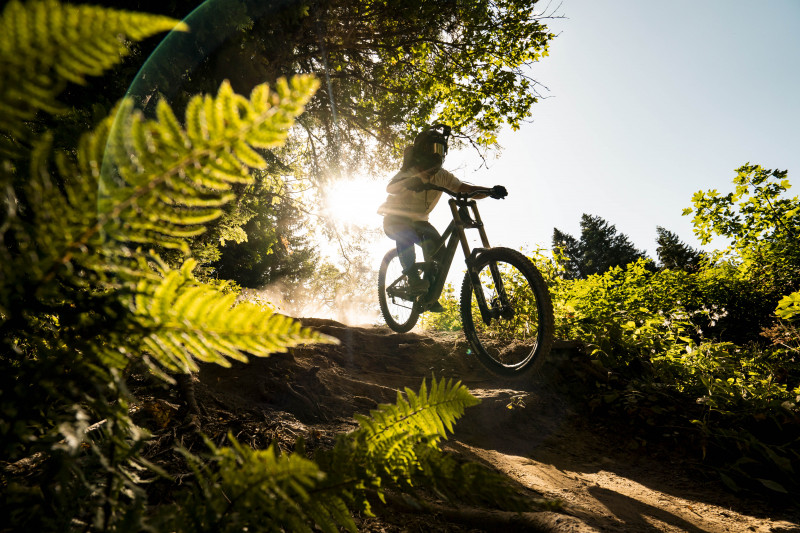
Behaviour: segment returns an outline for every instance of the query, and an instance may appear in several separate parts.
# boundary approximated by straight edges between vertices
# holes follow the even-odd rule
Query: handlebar
[[[432,190],[437,190],[456,198],[468,199],[479,194],[484,194],[489,192],[489,189],[478,191],[474,191],[471,193],[463,193],[455,192],[445,188],[430,184],[426,184],[423,189]]]
[[[493,196],[494,188],[482,187],[478,190],[470,192],[455,192],[445,188],[430,184],[426,184],[420,181],[421,188],[408,188],[411,190],[437,190],[447,194],[459,200],[467,200],[479,195],[484,194],[489,197],[497,199],[502,199],[507,193],[503,187],[503,196]]]

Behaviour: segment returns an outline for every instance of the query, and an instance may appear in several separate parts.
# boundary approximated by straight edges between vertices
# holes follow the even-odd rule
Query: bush
[[[645,259],[579,280],[561,279],[559,257],[547,258],[537,251],[531,258],[543,273],[553,297],[557,337],[582,341],[594,363],[609,373],[607,380],[592,379],[587,406],[612,418],[629,422],[633,431],[672,434],[678,428],[684,438],[717,469],[730,488],[744,487],[781,493],[799,488],[792,473],[800,467],[800,457],[796,451],[800,442],[800,356],[791,324],[785,324],[772,336],[780,341],[771,345],[759,334],[761,326],[775,321],[762,287],[732,261],[705,266],[694,272],[664,269],[654,270]],[[458,318],[458,305],[452,293],[447,295],[446,311],[425,325],[452,328]],[[783,317],[795,316],[796,296],[784,298],[778,311]]]

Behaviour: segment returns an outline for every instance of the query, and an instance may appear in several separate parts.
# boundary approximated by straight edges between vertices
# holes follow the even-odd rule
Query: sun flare
[[[376,212],[386,198],[386,181],[360,176],[339,180],[329,185],[326,189],[320,213],[343,232],[339,235],[346,240],[355,238],[358,247],[368,252],[376,270],[382,257],[394,243],[384,235],[382,227],[383,217]],[[325,256],[342,259],[341,242],[320,235],[318,243]]]
[[[325,193],[325,199],[324,214],[336,222],[347,225],[362,226],[372,228],[380,227],[383,218],[376,213],[378,208],[386,198],[385,183],[364,177],[358,177],[334,182]]]

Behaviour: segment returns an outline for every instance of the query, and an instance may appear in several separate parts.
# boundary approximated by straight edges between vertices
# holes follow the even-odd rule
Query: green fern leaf
[[[10,0],[0,15],[0,55],[6,65],[11,65],[30,73],[49,74],[53,68],[58,77],[79,83],[84,83],[86,76],[99,74],[120,61],[128,50],[118,36],[123,35],[137,41],[158,33],[173,29],[185,31],[189,29],[186,25],[168,17],[121,11],[96,6],[63,4],[53,0],[28,1],[24,4],[16,0]]]
[[[294,118],[286,110],[300,111],[297,99],[305,101],[318,83],[311,77],[301,77],[281,86],[291,88],[274,96],[278,104],[257,115],[255,105],[248,103],[247,120],[238,121],[236,130],[228,122],[219,136],[196,144],[189,129],[183,130],[166,104],[159,104],[157,120],[146,120],[134,110],[130,101],[123,101],[114,115],[101,122],[94,131],[81,137],[75,159],[60,153],[55,159],[62,178],[59,188],[51,184],[45,158],[37,156],[36,174],[28,186],[28,194],[38,207],[26,238],[37,249],[28,256],[41,258],[40,265],[20,267],[50,280],[62,268],[105,269],[95,252],[101,249],[106,258],[128,256],[136,246],[168,248],[188,252],[187,240],[201,234],[207,224],[220,216],[222,207],[234,198],[230,190],[234,184],[250,183],[252,179],[246,165],[236,154],[242,152],[243,141],[254,129],[282,140],[287,132],[281,129]],[[44,139],[40,154],[49,153],[49,143]],[[223,83],[221,93],[231,90]],[[265,88],[253,94],[266,94]]]
[[[211,287],[196,283],[191,273],[196,264],[195,260],[188,260],[180,271],[167,271],[160,281],[140,280],[134,302],[135,313],[142,328],[151,332],[144,340],[154,359],[168,370],[185,372],[197,370],[196,360],[230,366],[230,359],[246,362],[249,355],[263,357],[303,343],[333,343],[337,340],[301,326],[289,318],[267,312],[257,305],[246,302],[235,305],[236,294],[224,294]]]
[[[228,81],[222,83],[216,96],[193,97],[187,106],[185,129],[181,128],[167,104],[158,104],[156,120],[145,120],[141,112],[134,110],[130,101],[123,102],[117,114],[116,124],[108,134],[108,158],[122,183],[107,179],[102,188],[110,196],[100,204],[108,207],[107,223],[118,227],[106,231],[122,241],[155,245],[174,245],[174,238],[189,234],[222,214],[221,210],[212,208],[224,204],[230,197],[227,192],[234,184],[252,184],[250,169],[266,168],[266,161],[252,147],[274,146],[284,141],[290,126],[318,85],[314,77],[298,76],[289,81],[280,80],[269,107],[259,100],[248,100],[234,94]],[[147,203],[153,224],[160,226],[165,242],[159,242],[159,233],[146,226],[123,222],[126,218],[136,215],[142,203]],[[186,210],[198,206],[211,208],[194,216]],[[252,91],[256,98],[262,98],[269,90],[265,88]],[[214,197],[221,198],[215,205]],[[124,133],[133,130],[133,136]]]
[[[204,467],[197,458],[183,452],[194,466],[199,483],[190,499],[173,509],[169,509],[167,530],[181,531],[201,529],[208,531],[223,530],[221,520],[228,529],[251,528],[267,531],[294,531],[310,533],[316,529],[329,533],[338,533],[341,528],[354,533],[358,531],[339,490],[324,487],[326,475],[315,463],[298,454],[281,454],[272,446],[265,450],[256,451],[242,445],[229,434],[230,447],[216,448],[210,443],[214,465]],[[197,510],[189,520],[180,514],[191,508]]]
[[[160,131],[161,137],[166,146],[177,150],[181,150],[188,147],[189,140],[186,135],[171,108],[164,100],[159,100],[156,107],[156,113],[158,121],[163,127]]]
[[[240,141],[234,144],[234,153],[237,158],[245,164],[253,168],[262,168],[266,167],[266,161],[244,141]]]
[[[429,393],[425,381],[417,394],[407,388],[405,396],[398,393],[396,405],[385,404],[370,412],[370,416],[354,415],[360,427],[351,438],[362,443],[367,450],[363,459],[368,469],[374,473],[376,480],[385,479],[395,483],[405,483],[413,473],[420,470],[418,451],[419,446],[435,448],[448,431],[452,431],[453,424],[463,413],[466,407],[477,404],[478,400],[461,383],[443,379],[438,382],[433,380]],[[375,489],[380,493],[380,482]]]
[[[446,431],[452,431],[453,423],[461,416],[466,408],[480,402],[459,382],[443,379],[438,382],[433,380],[430,393],[427,392],[427,386],[424,381],[418,395],[407,389],[405,399],[399,392],[396,405],[382,405],[376,410],[370,411],[371,418],[358,416],[359,425],[368,433],[369,440],[378,441],[412,431],[421,436],[437,439],[446,436]]]
[[[93,6],[63,4],[54,0],[36,0],[23,3],[17,0],[10,0],[0,14],[0,132],[5,132],[18,142],[28,142],[28,134],[23,122],[33,119],[38,110],[56,114],[62,109],[55,99],[68,82],[83,84],[88,76],[97,76],[118,63],[129,52],[122,35],[136,41],[170,29],[187,30],[186,25],[168,17],[134,13]],[[0,148],[6,156],[15,157],[20,153],[20,147],[6,141]]]
[[[389,488],[411,491],[424,486],[447,498],[468,499],[473,496],[497,504],[506,499],[508,507],[515,508],[512,491],[499,475],[469,464],[461,464],[441,451],[437,444],[447,431],[452,431],[454,421],[462,415],[465,408],[479,402],[461,383],[443,379],[439,381],[433,380],[429,389],[425,381],[417,393],[407,388],[404,394],[399,394],[395,405],[382,405],[370,412],[370,416],[355,415],[359,429],[339,439],[333,449],[318,451],[314,459],[328,475],[324,486],[346,487],[351,505],[371,516],[367,492],[374,493],[383,501],[383,492]],[[483,483],[498,495],[497,502],[486,496],[487,491],[482,488]]]

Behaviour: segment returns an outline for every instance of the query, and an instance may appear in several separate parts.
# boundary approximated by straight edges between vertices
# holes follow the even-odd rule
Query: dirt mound
[[[533,500],[548,499],[563,502],[559,512],[536,513],[532,519],[514,527],[543,531],[597,531],[712,532],[745,531],[800,532],[797,512],[741,500],[728,493],[714,480],[698,478],[691,468],[692,460],[661,450],[632,450],[625,436],[609,434],[586,417],[585,408],[570,391],[578,385],[574,369],[587,367],[587,360],[573,343],[557,343],[550,357],[535,374],[513,380],[492,376],[469,354],[462,333],[394,333],[384,327],[351,327],[329,320],[303,319],[303,323],[340,340],[339,344],[304,346],[283,354],[225,368],[205,364],[195,379],[195,389],[202,416],[203,430],[222,442],[227,431],[257,447],[276,441],[288,444],[301,435],[314,446],[330,444],[335,433],[354,429],[353,413],[366,413],[380,403],[393,402],[405,386],[417,391],[423,379],[447,377],[461,380],[483,401],[460,420],[448,447],[455,452],[493,467],[527,489]],[[461,511],[453,515],[410,515],[405,511],[360,523],[365,530],[402,531],[456,531],[509,530],[505,518]]]

